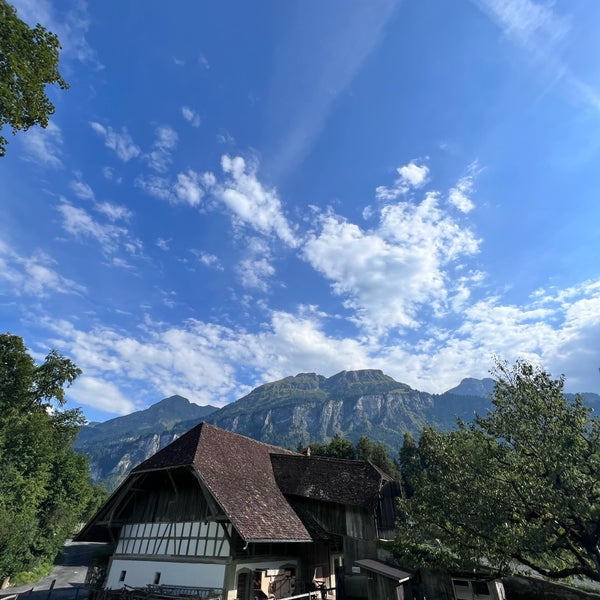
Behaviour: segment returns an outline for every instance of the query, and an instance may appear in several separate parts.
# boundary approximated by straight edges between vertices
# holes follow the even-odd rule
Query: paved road
[[[19,595],[18,600],[84,600],[87,596],[87,590],[82,587],[86,576],[88,567],[91,563],[95,550],[103,544],[91,543],[77,543],[68,541],[65,547],[60,563],[56,565],[50,575],[34,583],[0,590],[0,600],[6,596]]]

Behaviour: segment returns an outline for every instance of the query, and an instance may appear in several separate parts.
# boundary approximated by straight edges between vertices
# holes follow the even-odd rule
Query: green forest
[[[5,582],[16,575],[41,572],[49,567],[77,526],[88,518],[106,495],[105,491],[89,482],[89,467],[87,458],[73,451],[73,442],[84,420],[79,410],[61,410],[65,403],[64,388],[70,385],[81,372],[69,359],[52,350],[39,366],[30,355],[21,337],[3,333],[0,337],[0,582]]]

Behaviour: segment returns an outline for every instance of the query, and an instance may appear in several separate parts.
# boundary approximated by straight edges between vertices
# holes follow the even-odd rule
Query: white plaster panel
[[[222,588],[224,585],[225,565],[219,564],[191,563],[184,563],[161,561],[145,561],[126,559],[116,559],[112,561],[106,584],[106,588],[119,589],[125,585],[136,587],[143,587],[154,582],[155,574],[161,572],[160,583],[164,585],[199,587],[211,587]],[[122,571],[126,571],[125,581],[120,582],[119,578]]]

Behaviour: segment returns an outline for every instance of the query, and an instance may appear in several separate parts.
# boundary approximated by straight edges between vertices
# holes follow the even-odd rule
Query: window
[[[156,572],[154,578],[154,585],[159,585],[161,576],[161,572]]]
[[[490,593],[487,582],[483,581],[472,581],[472,587],[474,595],[486,598],[490,597]]]
[[[125,580],[126,574],[126,570],[122,570],[120,573],[119,580],[119,582],[124,582]]]

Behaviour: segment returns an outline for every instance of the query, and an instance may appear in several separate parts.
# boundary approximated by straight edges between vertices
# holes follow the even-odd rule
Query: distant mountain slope
[[[364,435],[377,442],[384,442],[395,457],[406,431],[418,436],[424,426],[431,425],[441,429],[453,429],[458,418],[469,422],[476,413],[484,415],[491,406],[489,395],[493,389],[493,379],[463,379],[459,385],[440,395],[421,392],[395,380],[379,370],[369,369],[357,371],[343,371],[329,378],[313,373],[303,373],[259,386],[244,397],[220,409],[210,406],[201,407],[180,396],[167,398],[145,410],[102,423],[91,424],[83,428],[75,444],[79,452],[89,455],[94,480],[103,482],[112,490],[131,469],[203,419],[221,427],[259,440],[294,449],[300,444],[328,442],[336,433],[354,442]],[[584,394],[586,404],[598,411],[600,407],[600,395]]]
[[[398,382],[381,371],[369,369],[357,371],[343,371],[329,378],[312,373],[304,373],[260,386],[246,396],[210,415],[206,420],[223,428],[270,443],[294,448],[299,444],[327,441],[337,433],[354,442],[364,435],[389,446],[395,453],[402,443],[403,434],[408,431],[417,435],[426,424],[444,428],[455,427],[457,417],[470,419],[476,410],[485,410],[489,403],[485,398],[454,394],[436,396],[415,390],[406,384]]]
[[[146,433],[154,433],[158,431],[169,431],[180,422],[185,421],[199,420],[219,409],[211,406],[199,406],[178,395],[166,398],[146,409],[100,423],[94,423],[84,427],[77,438],[76,445],[82,446],[109,441],[113,441],[117,438],[126,438],[130,436],[138,437]]]
[[[199,406],[180,396],[176,395],[164,399],[145,410],[139,411],[101,423],[95,423],[84,426],[75,441],[74,446],[77,451],[89,457],[92,477],[94,481],[104,483],[108,489],[112,490],[132,468],[168,444],[218,409],[212,406]]]

